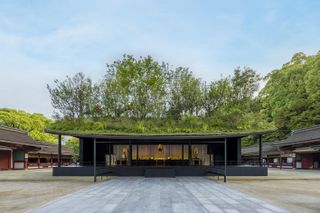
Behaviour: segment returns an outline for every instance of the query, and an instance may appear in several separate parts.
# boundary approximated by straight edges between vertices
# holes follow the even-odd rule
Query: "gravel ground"
[[[303,213],[320,213],[320,171],[310,170],[289,170],[269,169],[269,176],[265,177],[229,177],[227,185],[231,187],[247,194],[266,201],[275,205],[280,206],[289,210],[292,212]]]
[[[53,177],[51,169],[39,169],[35,170],[20,171],[16,170],[10,171],[0,171],[0,212],[20,213],[39,206],[65,195],[79,190],[91,184],[92,184],[92,177]]]

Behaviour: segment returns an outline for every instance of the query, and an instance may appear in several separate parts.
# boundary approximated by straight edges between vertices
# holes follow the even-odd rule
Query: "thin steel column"
[[[259,164],[261,168],[263,163],[262,152],[262,136],[260,133],[259,138]]]
[[[84,144],[82,143],[84,143],[84,139],[80,139],[79,142],[79,164],[82,165],[84,164],[83,159],[83,152],[84,154],[83,149]]]
[[[111,149],[112,145],[111,147],[111,143],[109,143],[109,166],[111,167],[112,166],[111,161],[112,160],[111,155],[112,154]]]
[[[58,167],[61,167],[61,145],[62,141],[61,143],[62,138],[60,133],[58,136]]]
[[[94,180],[94,184],[97,180],[96,175],[96,138],[94,138],[93,151],[93,170]]]
[[[182,165],[184,165],[184,144],[182,144]]]
[[[191,142],[189,139],[188,148],[188,161],[190,167],[192,164],[192,151],[191,146]]]
[[[139,148],[137,143],[136,148],[136,165],[138,165],[139,155]]]
[[[129,144],[129,152],[128,165],[131,166],[132,164],[132,144],[130,139]]]
[[[227,138],[225,138],[224,145],[224,183],[228,182],[227,181]]]

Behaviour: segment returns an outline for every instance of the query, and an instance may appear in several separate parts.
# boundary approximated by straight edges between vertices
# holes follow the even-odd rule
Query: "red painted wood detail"
[[[302,168],[306,169],[310,169],[313,168],[313,154],[301,154],[301,156]]]
[[[0,150],[0,169],[10,169],[11,165],[10,167],[11,161],[11,151],[5,150]]]

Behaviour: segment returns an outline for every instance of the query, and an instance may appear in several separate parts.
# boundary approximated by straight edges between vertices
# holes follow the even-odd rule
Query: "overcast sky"
[[[310,54],[316,54],[320,49],[320,1],[315,0],[297,1],[288,0],[248,1],[241,0],[219,1],[178,0],[136,1],[131,0],[99,1],[56,1],[17,1],[0,1],[0,107],[5,107],[21,109],[32,113],[36,112],[51,116],[53,111],[45,84],[51,84],[56,79],[62,79],[66,76],[81,71],[95,80],[101,79],[105,72],[105,64],[120,58],[125,53],[140,56],[150,55],[160,61],[165,61],[174,66],[184,66],[188,67],[199,77],[207,81],[213,80],[231,74],[234,68],[238,66],[249,66],[264,75],[288,61],[294,53],[301,51]]]

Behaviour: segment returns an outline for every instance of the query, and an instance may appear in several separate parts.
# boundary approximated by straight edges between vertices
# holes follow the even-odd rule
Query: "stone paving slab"
[[[33,213],[57,213],[61,212],[76,213],[82,212],[89,213],[105,213],[109,212],[118,213],[142,213],[146,212],[165,213],[196,213],[209,212],[220,213],[224,212],[229,213],[240,213],[238,212],[248,213],[252,212],[267,213],[273,212],[278,213],[284,213],[289,211],[270,204],[230,188],[226,185],[215,182],[202,177],[155,178],[133,177],[118,177],[108,181],[94,185],[73,194],[64,197],[28,212]]]

